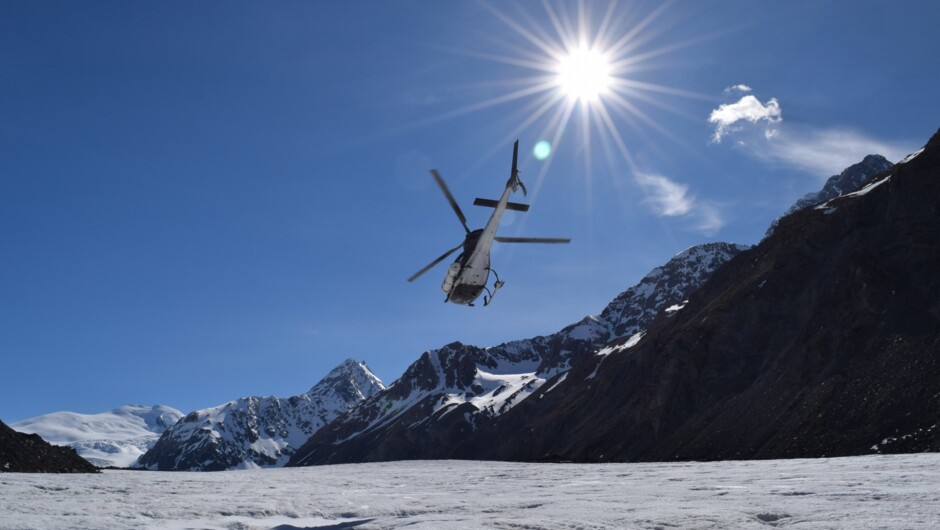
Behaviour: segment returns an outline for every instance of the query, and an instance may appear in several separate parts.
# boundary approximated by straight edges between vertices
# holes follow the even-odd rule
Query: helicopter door
[[[461,264],[459,259],[452,263],[449,268],[442,285],[442,290],[445,294],[449,294],[454,285],[461,268]]]

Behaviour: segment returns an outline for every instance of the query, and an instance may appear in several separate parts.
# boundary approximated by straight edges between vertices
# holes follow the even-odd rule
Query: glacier
[[[329,529],[554,528],[662,528],[765,529],[772,526],[811,529],[836,528],[933,529],[940,518],[940,453],[814,459],[626,464],[541,464],[482,461],[407,461],[294,468],[268,468],[220,473],[107,470],[94,475],[0,474],[0,529],[127,529],[131,528],[272,529]]]

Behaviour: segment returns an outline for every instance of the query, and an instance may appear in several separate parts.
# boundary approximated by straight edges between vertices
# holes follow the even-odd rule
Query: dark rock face
[[[425,458],[446,458],[452,456],[454,448],[491,420],[521,403],[543,386],[550,387],[562,379],[579,357],[590,354],[612,340],[630,337],[647,327],[660,310],[684,302],[715,269],[746,248],[726,243],[710,243],[686,249],[664,265],[654,269],[637,285],[620,294],[599,316],[587,317],[552,335],[510,342],[486,349],[455,343],[425,353],[389,388],[367,400],[315,434],[291,459],[288,465],[295,465]]]
[[[604,461],[694,460],[811,457],[940,450],[940,204],[940,132],[921,153],[876,176],[862,189],[792,213],[758,246],[735,257],[713,275],[680,311],[658,317],[642,340],[606,350],[606,356],[582,357],[556,389],[536,392],[531,398],[484,426],[452,450],[451,457],[490,459]]]
[[[887,171],[893,164],[881,155],[868,155],[862,161],[847,168],[838,175],[834,175],[829,178],[821,190],[814,192],[807,193],[799,199],[779,218],[773,222],[767,231],[765,237],[769,237],[782,219],[799,210],[820,204],[837,197],[857,190],[875,175]]]
[[[881,157],[871,156],[830,180],[822,191],[803,197],[756,249],[734,248],[715,259],[687,259],[655,269],[642,281],[616,299],[597,317],[589,317],[553,335],[481,349],[456,343],[426,353],[393,385],[321,429],[293,456],[288,466],[420,458],[499,459],[529,461],[621,461],[832,456],[895,451],[940,450],[940,290],[936,272],[940,267],[940,134],[921,153],[892,167]],[[696,271],[701,282],[685,282],[679,270]]]
[[[381,382],[363,363],[349,359],[338,366],[306,393],[286,398],[252,396],[238,399],[216,407],[193,411],[161,435],[157,443],[138,460],[139,466],[154,470],[216,471],[237,468],[283,466],[300,445],[319,429],[350,408],[385,388]]]
[[[74,449],[66,447],[54,446],[44,441],[40,436],[33,434],[23,434],[12,429],[0,421],[0,472],[41,473],[90,473],[99,471],[95,466],[78,456]]]

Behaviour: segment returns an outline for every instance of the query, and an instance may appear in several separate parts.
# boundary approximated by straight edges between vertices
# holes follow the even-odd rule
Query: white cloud
[[[734,134],[736,147],[767,163],[785,165],[824,178],[836,174],[870,154],[880,154],[892,161],[898,161],[916,145],[881,140],[844,128],[821,129],[783,122],[780,103],[773,97],[763,105],[755,95],[746,94],[735,103],[723,104],[711,112],[708,121],[716,126],[711,142],[718,143],[727,136]],[[752,90],[749,86],[740,84],[727,87],[724,93],[747,92]],[[746,127],[747,123],[761,126]]]
[[[679,216],[687,214],[691,209],[695,198],[688,196],[688,186],[674,182],[664,176],[646,173],[636,173],[636,179],[646,195],[645,201],[652,206],[657,215],[664,216]]]
[[[750,86],[743,84],[733,85],[728,87],[724,89],[725,94],[730,94],[736,92],[750,92],[753,90]]]
[[[689,220],[693,229],[707,236],[713,235],[725,225],[725,221],[721,212],[717,206],[709,202],[698,200],[689,193],[687,185],[678,183],[662,175],[649,173],[636,173],[635,178],[646,196],[644,202],[650,205],[656,215],[664,217],[681,217]]]
[[[717,125],[712,140],[718,144],[726,134],[740,130],[735,124],[741,121],[746,121],[752,123],[763,121],[770,123],[778,123],[782,121],[782,110],[776,99],[772,98],[764,105],[754,95],[745,95],[736,103],[723,104],[711,112],[708,122]]]

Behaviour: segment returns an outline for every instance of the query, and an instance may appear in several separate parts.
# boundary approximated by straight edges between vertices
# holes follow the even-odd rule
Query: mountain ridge
[[[653,269],[637,284],[616,296],[598,316],[589,316],[550,335],[513,341],[487,348],[451,343],[439,349],[426,351],[387,389],[343,415],[313,436],[292,458],[288,466],[317,462],[384,460],[404,458],[443,458],[454,444],[484,423],[516,406],[544,385],[555,385],[567,372],[574,359],[613,340],[639,332],[659,311],[669,305],[682,303],[713,270],[747,247],[726,243],[706,243],[682,251],[665,264]]]
[[[770,418],[784,405],[761,394],[734,401],[734,393],[752,391],[763,369],[758,353],[782,340],[794,341],[779,324],[799,317],[802,306],[790,306],[792,314],[773,307],[765,293],[772,291],[789,304],[801,292],[798,277],[813,274],[813,266],[839,274],[833,263],[805,263],[803,254],[826,254],[814,246],[801,246],[814,239],[806,222],[845,222],[838,203],[867,195],[887,180],[885,169],[897,170],[881,156],[870,156],[829,179],[821,191],[806,195],[772,226],[762,244],[731,257],[692,295],[657,305],[647,325],[612,328],[607,325],[616,309],[612,301],[604,321],[592,316],[566,328],[565,339],[578,338],[595,347],[592,354],[554,356],[545,346],[557,342],[554,335],[529,339],[542,359],[536,372],[552,376],[538,383],[525,381],[526,396],[498,414],[482,414],[474,402],[481,391],[467,392],[464,398],[442,392],[424,394],[417,404],[407,401],[413,394],[401,390],[385,407],[391,414],[383,414],[379,396],[362,404],[317,433],[295,454],[288,465],[307,465],[419,458],[456,458],[535,461],[548,460],[601,461],[738,458],[811,455],[826,444],[800,449],[782,446],[760,452],[777,433],[771,428],[750,427],[764,437],[760,443],[735,430],[735,422],[753,424],[753,409]],[[414,381],[417,375],[425,377],[425,390],[443,377],[432,377],[430,367],[449,366],[466,378],[472,372],[467,359],[478,359],[483,350],[455,343],[425,353],[398,381]],[[720,443],[719,433],[728,431],[743,441],[740,447]],[[872,222],[860,214],[854,223],[840,225],[846,233]],[[732,348],[736,336],[758,341],[737,351]],[[696,331],[704,325],[717,338],[708,339]],[[735,413],[722,413],[721,405],[736,402]],[[678,329],[675,341],[663,343],[671,329]],[[724,430],[708,431],[710,424],[721,421]],[[788,274],[782,281],[772,274],[782,269]],[[777,329],[769,337],[760,335],[760,329]],[[922,433],[940,430],[926,425],[918,427]],[[760,409],[761,402],[774,403],[769,411]],[[787,385],[772,388],[786,396]],[[839,307],[847,319],[853,308]],[[776,248],[770,259],[761,251]],[[857,455],[859,448],[839,450]],[[528,343],[514,340],[517,350]],[[553,353],[566,352],[565,348],[556,346]],[[770,274],[774,284],[759,274]],[[851,299],[851,293],[841,292],[841,297]],[[799,319],[793,326],[807,325]],[[750,315],[742,307],[754,308]]]
[[[363,362],[348,359],[335,368],[305,393],[287,398],[251,396],[237,399],[218,406],[191,412],[163,434],[150,450],[139,458],[137,466],[153,470],[217,471],[226,469],[282,466],[293,452],[318,429],[331,421],[340,413],[385,387]]]
[[[870,154],[864,157],[861,161],[846,168],[840,174],[831,176],[820,190],[803,195],[779,217],[773,221],[765,234],[765,238],[772,234],[780,220],[799,210],[817,205],[858,189],[874,176],[891,168],[893,164],[881,155]]]
[[[575,366],[556,392],[541,392],[485,427],[452,451],[450,457],[507,460],[568,460],[586,462],[741,459],[843,456],[881,452],[940,451],[940,430],[937,426],[940,389],[940,291],[936,274],[940,263],[940,131],[925,148],[853,191],[785,217],[771,236],[718,269],[688,304],[669,318],[659,317],[641,340]]]

